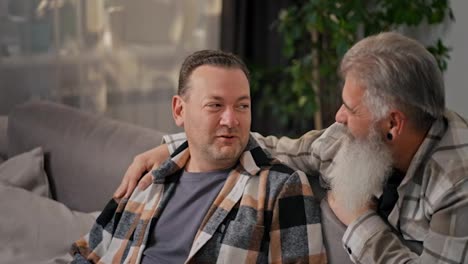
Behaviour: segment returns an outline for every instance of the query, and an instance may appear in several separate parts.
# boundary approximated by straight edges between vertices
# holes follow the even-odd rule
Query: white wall
[[[466,13],[468,10],[468,1],[464,0],[451,0],[451,4],[456,21],[450,27],[445,37],[446,43],[453,48],[450,59],[448,64],[448,68],[445,74],[446,100],[448,108],[456,111],[468,119],[468,17]]]

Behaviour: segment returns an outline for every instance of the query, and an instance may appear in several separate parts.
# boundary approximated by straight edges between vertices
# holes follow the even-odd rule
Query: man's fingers
[[[133,178],[132,177],[129,181],[128,186],[127,184],[126,192],[124,197],[127,198],[129,198],[134,190],[137,183],[137,182],[138,181]]]
[[[129,198],[137,185],[141,190],[145,190],[152,182],[152,176],[151,172],[144,175],[144,177],[140,180],[143,174],[143,172],[148,170],[150,166],[147,159],[146,161],[142,155],[138,155],[134,160],[127,170],[122,181],[122,182],[114,194],[114,198],[120,199],[121,197]],[[154,165],[153,166],[152,170],[157,169],[160,163],[150,163]]]
[[[146,173],[143,178],[142,178],[138,184],[138,188],[141,190],[145,190],[147,188],[152,184],[153,180],[153,178],[152,171],[158,168],[160,164],[159,163],[155,163],[152,168],[150,172]]]
[[[142,178],[138,184],[138,188],[141,190],[144,190],[150,186],[152,182],[153,178],[151,172],[149,172]]]
[[[129,188],[129,187],[133,185],[133,189],[135,187],[137,179],[134,180],[135,176],[134,175],[142,172],[138,172],[141,171],[145,171],[139,168],[140,165],[134,161],[130,166],[129,166],[124,175],[124,176],[120,185],[114,194],[114,198],[118,199],[124,197],[128,198]],[[133,183],[131,182],[134,181]]]
[[[114,198],[119,199],[123,197],[126,192],[127,188],[127,181],[125,177],[124,178],[117,189],[113,195]]]

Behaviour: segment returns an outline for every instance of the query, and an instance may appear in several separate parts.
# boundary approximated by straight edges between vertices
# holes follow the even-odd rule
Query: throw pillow
[[[10,186],[0,185],[0,235],[0,262],[4,264],[23,263],[68,263],[72,257],[68,254],[71,244],[89,231],[96,218],[96,214],[76,212],[71,210],[64,205],[51,199],[39,196],[23,189]]]
[[[50,196],[49,185],[47,176],[44,170],[44,164],[43,151],[41,147],[38,147],[30,151],[20,154],[11,158],[0,164],[0,184],[22,188],[41,196],[48,197]]]

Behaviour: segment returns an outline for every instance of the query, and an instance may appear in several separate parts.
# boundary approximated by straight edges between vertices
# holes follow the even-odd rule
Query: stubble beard
[[[229,147],[223,146],[219,147],[215,145],[213,145],[206,148],[205,153],[209,153],[213,160],[223,161],[226,160],[226,161],[231,160],[237,160],[239,157],[241,153],[240,146],[236,145],[230,146]]]
[[[371,129],[367,138],[363,139],[347,138],[333,161],[332,169],[329,175],[331,186],[331,191],[337,203],[341,204],[348,212],[353,212],[363,207],[371,201],[375,195],[380,193],[387,178],[391,171],[392,165],[392,156],[390,150],[374,127]]]
[[[211,144],[202,147],[202,153],[208,157],[214,162],[231,163],[235,163],[239,159],[245,147],[246,146],[242,146],[242,142],[239,141],[231,145],[220,145],[216,142],[211,142]]]

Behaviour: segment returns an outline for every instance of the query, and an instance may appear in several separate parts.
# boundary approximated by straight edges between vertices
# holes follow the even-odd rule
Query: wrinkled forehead
[[[345,80],[343,85],[342,88],[341,94],[343,101],[351,106],[356,104],[360,102],[363,98],[366,90],[359,79],[355,78],[354,75],[349,75]]]

